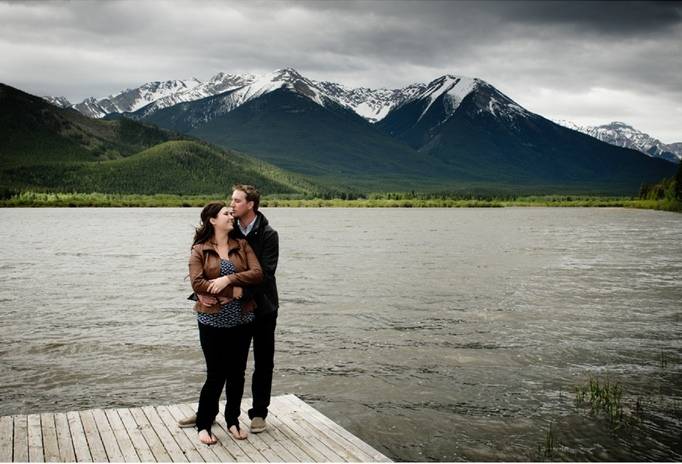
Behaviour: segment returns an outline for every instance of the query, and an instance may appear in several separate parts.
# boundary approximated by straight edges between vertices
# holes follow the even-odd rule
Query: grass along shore
[[[331,199],[283,197],[264,197],[261,201],[262,207],[355,207],[359,208],[392,207],[415,208],[500,207],[619,207],[664,210],[669,211],[682,212],[682,202],[674,199],[644,199],[624,197],[574,196],[553,195],[506,198],[469,198],[448,197],[435,198],[414,196],[414,197],[395,198],[396,194],[372,194],[368,198],[346,199]],[[227,198],[216,195],[211,196],[205,195],[189,196],[162,194],[152,195],[87,193],[57,193],[23,192],[4,199],[0,199],[0,207],[200,207],[209,202]]]

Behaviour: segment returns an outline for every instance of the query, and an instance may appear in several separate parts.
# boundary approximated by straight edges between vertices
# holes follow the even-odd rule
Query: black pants
[[[219,400],[224,386],[226,393],[225,417],[228,427],[238,423],[238,418],[240,414],[240,406],[244,389],[246,364],[252,335],[253,323],[230,328],[217,328],[199,323],[199,330],[201,346],[205,357],[207,370],[207,377],[200,395],[196,426],[199,431],[204,429],[210,430],[213,422],[219,411]]]
[[[254,322],[253,337],[254,370],[252,378],[252,391],[253,401],[252,408],[248,412],[249,418],[259,417],[266,418],[268,413],[268,407],[270,403],[274,363],[275,341],[275,332],[277,316],[277,312],[264,315],[257,315]]]

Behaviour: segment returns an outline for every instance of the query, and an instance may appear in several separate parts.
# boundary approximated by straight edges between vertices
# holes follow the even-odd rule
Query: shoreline
[[[287,207],[301,208],[485,208],[524,207],[618,207],[682,212],[682,202],[668,199],[653,200],[628,197],[613,197],[558,195],[533,196],[510,198],[406,198],[398,199],[382,197],[381,194],[361,199],[313,199],[265,197],[261,200],[261,206],[267,208]],[[164,207],[200,207],[210,201],[224,199],[217,195],[207,195],[187,196],[163,194],[152,195],[57,193],[47,193],[27,192],[5,199],[0,199],[0,208],[29,207]]]

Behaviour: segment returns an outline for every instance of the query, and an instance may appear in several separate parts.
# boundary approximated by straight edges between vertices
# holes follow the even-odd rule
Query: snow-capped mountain
[[[63,108],[67,108],[71,106],[72,105],[70,101],[65,97],[61,96],[57,97],[47,96],[43,96],[42,98],[52,104],[58,107]]]
[[[87,98],[82,102],[72,106],[84,115],[95,118],[102,118],[108,114],[115,113],[133,112],[155,101],[168,96],[184,92],[201,84],[200,80],[194,79],[188,80],[172,80],[160,82],[158,81],[147,83],[135,89],[127,89],[118,93],[98,100],[93,97]]]
[[[376,127],[422,154],[442,161],[455,176],[472,182],[487,179],[498,184],[543,183],[569,185],[578,179],[585,183],[617,180],[633,186],[640,183],[645,176],[651,178],[671,171],[670,163],[662,160],[653,160],[635,151],[614,146],[558,125],[525,109],[490,84],[479,79],[453,75],[446,75],[433,80],[423,91],[394,108]]]
[[[228,110],[235,108],[253,99],[281,88],[286,88],[304,96],[310,99],[323,107],[331,98],[312,81],[302,76],[295,70],[291,68],[283,68],[267,74],[255,77],[249,84],[230,92],[228,102],[232,106]]]
[[[125,113],[129,117],[139,120],[144,119],[164,127],[171,127],[175,130],[185,132],[207,123],[236,109],[255,99],[282,89],[311,101],[316,105],[323,107],[332,106],[339,106],[335,99],[331,98],[314,82],[300,75],[295,69],[285,68],[273,72],[257,76],[250,75],[238,76],[229,76],[229,82],[223,86],[229,89],[214,95],[166,106],[166,100],[160,100],[132,113]]]
[[[418,150],[432,150],[434,146],[463,129],[453,127],[452,119],[478,118],[476,124],[493,124],[518,135],[538,127],[538,116],[526,110],[482,79],[448,74],[425,84],[417,83],[398,89],[350,88],[338,83],[308,79],[292,68],[283,68],[263,75],[219,73],[204,83],[197,79],[151,82],[134,89],[129,89],[102,99],[89,98],[71,107],[90,117],[101,118],[113,113],[123,113],[135,119],[145,119],[165,127],[172,127],[180,132],[191,131],[248,103],[282,89],[305,98],[322,107],[341,106],[375,125],[390,136],[395,137]],[[565,121],[555,121],[561,125],[584,133],[615,146],[635,149],[653,157],[678,162],[682,159],[682,149],[674,144],[667,145],[625,124],[616,122],[599,127],[580,127]],[[65,99],[45,97],[49,101],[60,106],[70,105]],[[455,150],[455,141],[450,141],[447,150]],[[459,110],[467,102],[466,112]],[[551,125],[546,130],[556,131]]]
[[[526,110],[483,80],[464,76],[446,75],[433,80],[419,92],[404,100],[389,112],[387,116],[377,124],[383,130],[417,148],[434,138],[445,124],[456,114],[465,100],[470,102],[466,110],[477,114],[486,113],[511,128],[518,126],[519,119],[536,116]]]
[[[89,117],[100,118],[112,113],[137,113],[138,118],[148,117],[155,112],[181,103],[190,102],[229,92],[231,96],[225,98],[223,112],[231,110],[255,98],[284,86],[294,90],[321,105],[330,100],[350,109],[371,123],[379,122],[391,111],[399,106],[416,99],[428,98],[434,101],[444,92],[451,112],[455,111],[462,99],[476,86],[484,82],[477,79],[454,76],[444,76],[428,84],[417,83],[397,89],[350,88],[334,82],[309,80],[292,68],[284,68],[263,75],[219,73],[204,83],[196,79],[185,81],[152,82],[135,89],[129,89],[102,99],[90,97],[72,107]],[[509,105],[490,100],[489,111],[496,111]]]
[[[460,189],[467,185],[500,185],[501,191],[514,192],[517,186],[559,186],[566,191],[634,192],[644,182],[651,182],[669,175],[674,170],[671,162],[646,156],[635,150],[612,145],[562,126],[526,110],[487,82],[476,78],[454,75],[444,75],[426,84],[414,84],[403,89],[354,89],[330,82],[315,82],[288,67],[259,76],[219,74],[206,82],[168,92],[144,106],[139,98],[130,108],[138,107],[137,111],[125,112],[126,117],[137,119],[226,148],[250,154],[288,170],[337,182],[355,182],[365,188],[381,176],[393,188],[404,188],[404,181],[441,185],[445,188]],[[98,114],[109,112],[101,100],[87,99],[80,105]]]
[[[384,118],[388,113],[392,109],[423,90],[427,86],[419,83],[410,85],[404,88],[390,90],[386,89],[354,88],[349,88],[341,84],[330,82],[321,82],[313,81],[319,87],[330,97],[343,106],[350,108],[356,113],[373,123],[377,122]]]
[[[235,75],[220,72],[207,81],[196,86],[183,91],[171,94],[156,100],[144,107],[142,116],[147,116],[161,109],[173,106],[180,103],[195,101],[242,87],[251,84],[257,77],[251,74]]]
[[[196,79],[185,81],[152,82],[135,89],[129,89],[101,99],[90,97],[75,105],[67,104],[89,117],[100,118],[112,113],[133,113],[144,107],[143,116],[148,116],[157,111],[180,103],[194,101],[244,87],[242,91],[232,97],[234,103],[229,106],[233,108],[261,95],[286,85],[292,88],[297,87],[301,93],[321,104],[324,97],[352,110],[370,122],[377,122],[384,118],[390,110],[423,91],[428,85],[417,83],[398,89],[349,88],[341,84],[316,81],[305,78],[293,68],[285,68],[263,75],[218,73],[206,82],[201,82]],[[55,97],[44,97],[51,102],[57,101]]]
[[[100,118],[113,113],[126,113],[137,119],[147,118],[160,110],[217,96],[201,108],[193,106],[189,114],[183,116],[184,122],[194,127],[235,109],[252,100],[279,89],[286,88],[322,106],[333,102],[351,110],[371,123],[380,123],[391,113],[410,115],[404,119],[393,117],[391,123],[385,126],[389,132],[407,134],[405,124],[429,128],[425,136],[429,137],[437,126],[444,123],[455,114],[464,100],[470,95],[476,103],[476,111],[488,113],[506,122],[513,130],[523,118],[533,115],[486,82],[479,79],[453,75],[442,76],[427,84],[417,83],[398,89],[350,88],[338,83],[308,79],[292,68],[284,68],[262,75],[219,73],[204,83],[196,79],[153,82],[100,99],[91,97],[73,106],[64,97],[43,97],[54,104],[63,107],[70,106],[90,117]],[[682,148],[677,144],[666,144],[625,124],[616,122],[598,127],[581,127],[567,121],[554,121],[558,124],[582,132],[605,142],[622,147],[636,149],[652,157],[678,162],[682,159]]]
[[[622,122],[615,121],[608,124],[597,126],[581,126],[570,121],[562,120],[555,120],[556,123],[569,128],[589,135],[607,143],[618,146],[637,150],[652,157],[665,159],[669,161],[680,162],[682,159],[682,143],[666,144],[657,139]]]
[[[305,97],[322,106],[336,101],[325,93],[315,82],[304,77],[292,68],[284,68],[265,74],[256,76],[248,74],[242,75],[218,74],[209,81],[185,92],[167,96],[152,103],[129,115],[136,119],[148,118],[158,111],[178,105],[183,105],[201,100],[207,100],[205,105],[191,107],[190,114],[183,115],[183,119],[193,127],[231,111],[244,104],[263,95],[279,89],[285,88]]]
[[[452,132],[452,119],[461,113],[460,109],[465,100],[468,104],[464,111],[477,119],[484,113],[497,124],[502,124],[511,129],[517,128],[522,120],[537,116],[521,107],[508,97],[483,80],[464,76],[448,74],[431,81],[419,92],[401,102],[383,119],[377,123],[378,127],[416,149],[422,149],[429,143],[429,149],[442,138],[438,134]]]

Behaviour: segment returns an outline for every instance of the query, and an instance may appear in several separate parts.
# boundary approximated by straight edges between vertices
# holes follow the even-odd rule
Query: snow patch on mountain
[[[415,96],[414,99],[428,99],[428,102],[417,121],[421,120],[437,99],[444,95],[443,101],[445,106],[446,114],[446,119],[454,113],[465,98],[477,87],[479,80],[474,78],[445,75],[429,83],[425,90]]]
[[[322,82],[312,81],[331,98],[341,105],[353,110],[354,112],[372,123],[376,123],[385,117],[391,110],[399,105],[406,100],[412,98],[426,87],[424,84],[413,84],[401,89],[372,89],[363,87],[357,88],[349,88],[340,84],[329,82]]]
[[[47,101],[51,104],[61,108],[67,108],[71,106],[72,105],[70,101],[65,97],[61,96],[57,97],[49,96],[43,96],[42,98]]]
[[[173,106],[180,103],[195,101],[233,90],[250,84],[255,80],[255,76],[250,74],[236,75],[220,72],[207,81],[196,86],[177,93],[166,96],[155,101],[143,108],[142,113],[139,117],[145,117],[161,109]]]
[[[96,99],[92,97],[85,99],[83,102],[73,105],[74,108],[87,116],[95,118],[101,118],[111,113],[118,113],[133,112],[155,101],[168,96],[177,94],[202,84],[198,79],[194,78],[189,80],[175,80],[150,82],[134,89],[127,89],[106,97],[100,99]]]
[[[304,96],[308,98],[321,106],[325,106],[330,99],[314,82],[302,76],[292,68],[283,68],[270,73],[258,76],[254,76],[250,83],[228,93],[223,100],[223,111],[228,112],[240,106],[249,101],[276,90],[284,88]]]

